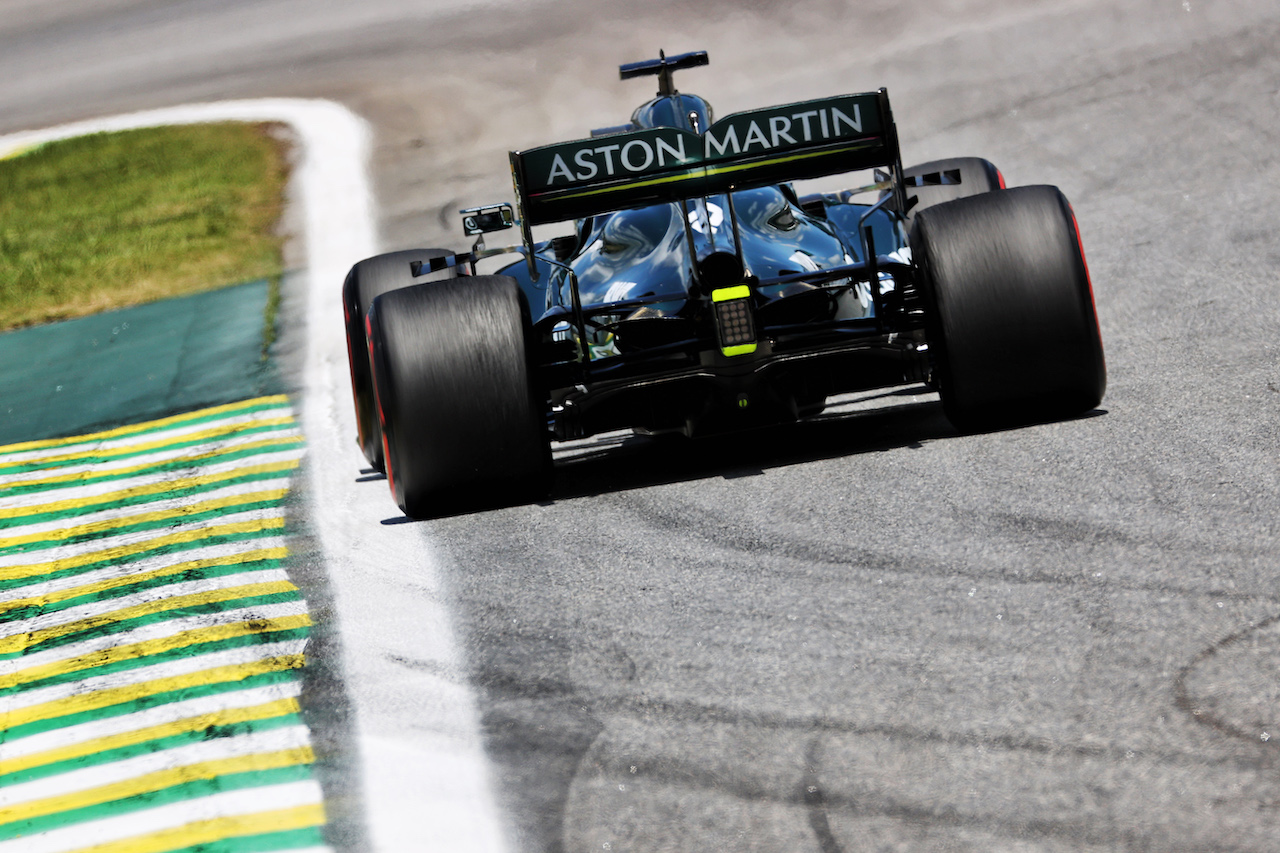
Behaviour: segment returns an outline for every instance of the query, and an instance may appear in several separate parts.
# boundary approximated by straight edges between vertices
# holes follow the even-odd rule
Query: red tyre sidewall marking
[[[366,314],[365,321],[365,330],[374,396],[375,407],[381,428],[383,451],[383,462],[386,476],[394,501],[396,496],[389,444],[389,436],[387,419],[384,412],[380,392],[373,367],[374,359],[374,344],[370,317]]]
[[[1085,273],[1091,301],[1095,308],[1096,314],[1096,303],[1094,297],[1091,276],[1087,262],[1077,221],[1073,208],[1068,201],[1067,205],[1069,213],[1071,217],[1073,230],[1077,244],[1079,254]]]
[[[1067,201],[1068,210],[1071,217],[1073,229],[1077,244],[1079,255],[1085,272],[1091,307],[1093,309],[1099,344],[1101,348],[1101,341],[1100,326],[1097,319],[1096,301],[1094,295],[1091,277],[1083,247],[1077,220],[1072,205]]]
[[[355,361],[356,355],[353,348],[350,330],[352,325],[349,307],[345,299],[343,300],[344,324],[348,332],[346,336],[346,343],[349,361],[349,370],[353,400],[358,400],[355,372]],[[364,434],[358,409],[356,421],[359,445],[363,448],[367,442]]]

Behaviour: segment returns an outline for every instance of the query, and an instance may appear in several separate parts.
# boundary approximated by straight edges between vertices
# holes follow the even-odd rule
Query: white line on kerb
[[[367,171],[371,132],[364,121],[339,104],[324,100],[263,99],[190,105],[110,117],[0,137],[0,157],[42,143],[96,132],[218,121],[266,121],[287,123],[301,140],[302,158],[293,178],[304,216],[308,287],[306,368],[303,378],[302,422],[309,449],[306,467],[312,529],[320,541],[340,623],[343,677],[354,708],[366,821],[373,848],[379,851],[447,851],[491,853],[508,849],[484,757],[475,695],[468,684],[441,589],[439,565],[417,525],[381,525],[393,506],[385,492],[354,481],[363,462],[354,443],[355,427],[349,392],[340,296],[341,283],[351,264],[378,251]],[[406,613],[408,599],[418,603]]]

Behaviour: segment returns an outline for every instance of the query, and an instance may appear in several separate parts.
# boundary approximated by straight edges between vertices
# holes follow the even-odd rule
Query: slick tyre
[[[989,193],[935,206],[918,213],[911,234],[912,255],[920,267],[928,317],[927,334],[935,355],[935,376],[947,417],[961,430],[983,429],[1076,415],[1096,407],[1107,385],[1104,357],[1088,271],[1071,206],[1055,186],[1031,186]]]
[[[415,277],[410,272],[409,263],[452,255],[451,251],[440,249],[418,249],[384,254],[360,261],[349,272],[343,285],[343,300],[350,371],[357,426],[357,440],[366,459],[374,469],[382,471],[384,466],[381,434],[375,411],[366,332],[366,317],[373,300],[382,293],[419,283],[457,277],[457,267],[451,267],[443,271]]]
[[[407,516],[419,519],[469,508],[529,500],[545,494],[550,484],[551,460],[545,401],[537,390],[530,355],[531,327],[526,299],[514,278],[493,275],[466,277],[391,291],[375,300],[369,314],[372,377],[384,440],[386,471],[396,503]]]
[[[904,189],[908,205],[908,227],[918,212],[946,202],[1005,188],[1003,176],[992,162],[979,158],[952,158],[927,162],[904,169],[905,184]]]

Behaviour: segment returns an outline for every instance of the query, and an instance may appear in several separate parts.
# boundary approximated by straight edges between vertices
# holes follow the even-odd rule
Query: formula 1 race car
[[[793,103],[714,118],[707,102],[673,87],[674,71],[708,64],[705,51],[623,65],[621,77],[658,76],[658,94],[635,111],[629,124],[596,131],[588,138],[510,153],[516,201],[462,211],[465,234],[477,237],[470,252],[428,249],[395,252],[361,261],[348,273],[343,295],[360,445],[369,463],[387,474],[398,506],[411,518],[439,514],[500,494],[508,501],[547,493],[552,472],[551,443],[619,429],[691,435],[806,418],[841,393],[924,382],[937,389],[950,422],[965,431],[1070,416],[1095,408],[1105,391],[1105,365],[1089,276],[1072,208],[1057,187],[1006,187],[999,171],[985,159],[957,158],[903,168],[886,90]],[[839,192],[798,195],[791,182],[849,172],[871,173],[865,186]],[[516,226],[523,237],[520,246],[487,248],[484,234]],[[574,233],[535,244],[531,227],[569,221]],[[494,274],[478,274],[477,261],[512,252],[525,256]]]

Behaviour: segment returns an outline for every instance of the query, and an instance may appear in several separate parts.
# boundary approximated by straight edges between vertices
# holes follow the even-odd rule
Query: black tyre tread
[[[365,319],[372,301],[383,293],[410,285],[457,277],[456,267],[416,277],[411,276],[409,262],[449,256],[454,252],[444,249],[412,249],[383,254],[360,261],[351,268],[344,282],[343,295],[349,362],[357,425],[357,440],[366,459],[375,470],[384,470],[382,439],[374,405],[372,382],[369,366]]]
[[[922,285],[929,308],[929,339],[936,351],[939,391],[949,420],[964,430],[1076,415],[1098,406],[1106,389],[1106,368],[1089,275],[1071,205],[1055,186],[1031,186],[989,193],[931,207],[917,217],[910,236],[913,256],[923,272]]]
[[[930,184],[904,187],[908,203],[908,225],[918,212],[946,202],[1003,189],[1003,178],[994,164],[985,159],[973,157],[938,159],[903,169],[904,178],[911,178],[940,173],[958,174],[960,182],[948,184]],[[917,200],[911,205],[911,199]]]
[[[466,277],[436,284],[398,289],[376,299],[370,312],[372,366],[377,402],[385,439],[387,473],[397,505],[410,517],[420,518],[450,512],[462,507],[531,499],[546,493],[550,481],[551,461],[544,402],[535,389],[530,356],[531,324],[526,300],[515,278],[494,275]]]

